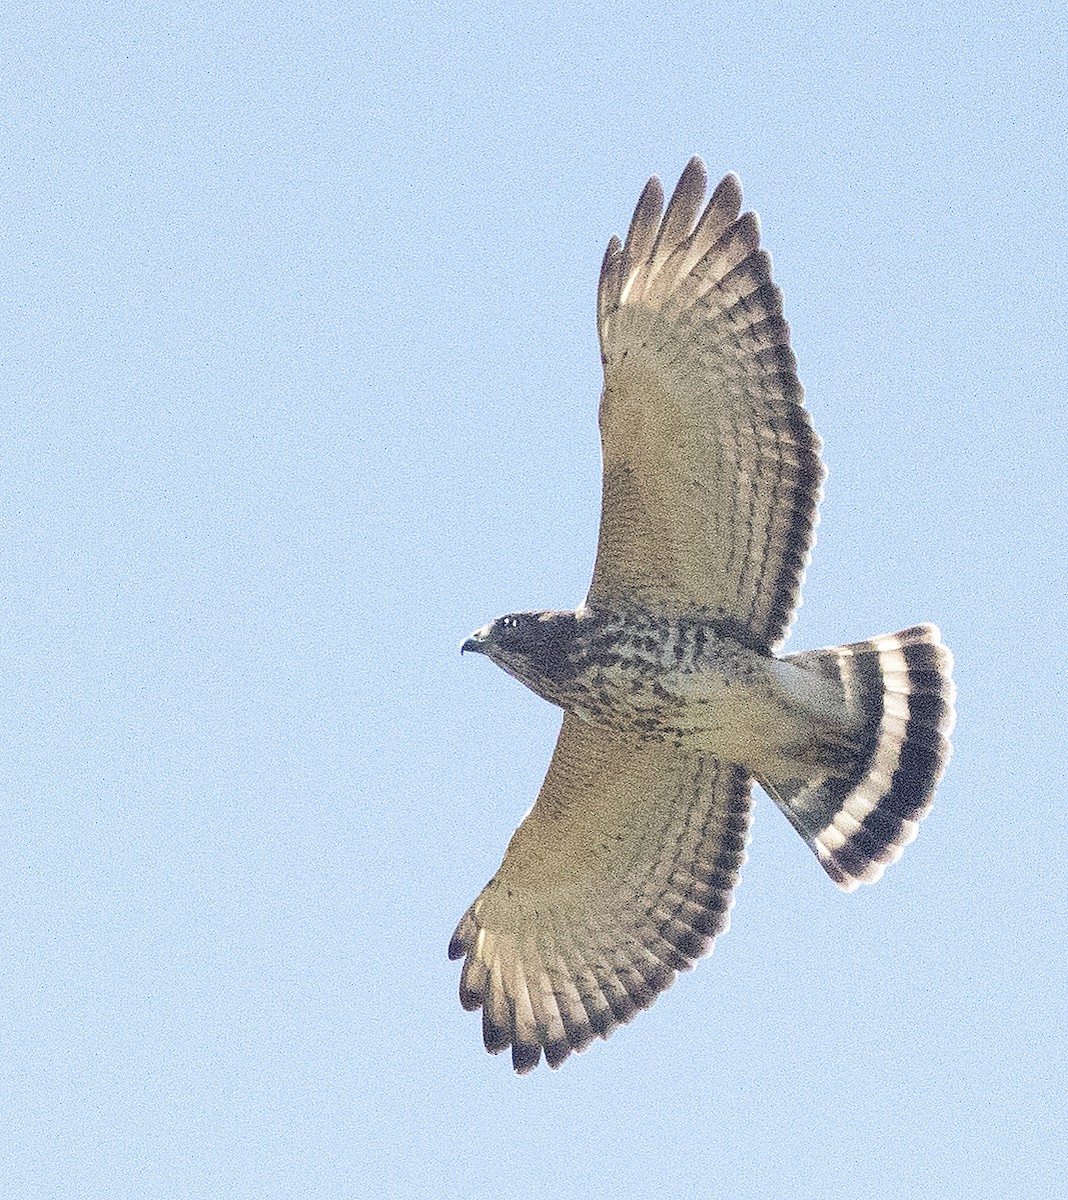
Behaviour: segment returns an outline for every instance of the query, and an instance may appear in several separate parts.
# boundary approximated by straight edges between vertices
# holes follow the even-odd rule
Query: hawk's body
[[[544,1052],[553,1066],[647,1005],[724,930],[748,830],[751,780],[764,785],[842,888],[875,880],[913,838],[947,760],[953,715],[949,655],[932,626],[921,626],[867,642],[778,658],[773,654],[791,624],[811,543],[823,473],[817,440],[805,411],[778,291],[752,213],[739,217],[740,191],[733,175],[724,179],[699,217],[706,176],[696,158],[688,165],[663,217],[660,185],[654,178],[642,194],[624,247],[612,238],[602,269],[597,311],[606,381],[601,407],[604,476],[599,544],[590,593],[576,612],[515,614],[488,625],[466,642],[566,711],[560,737],[537,803],[512,839],[500,870],[462,920],[449,951],[466,958],[460,993],[465,1007],[482,1007],[487,1049],[512,1048],[516,1069],[529,1070]]]
[[[850,716],[842,686],[741,641],[720,629],[706,611],[693,610],[684,617],[660,617],[636,606],[605,611],[585,605],[575,613],[518,614],[516,620],[528,620],[532,634],[542,633],[542,653],[530,654],[529,643],[516,655],[503,643],[495,646],[494,661],[548,700],[584,720],[651,742],[710,753],[723,760],[744,765],[755,777],[767,777],[802,758],[817,762],[820,747],[862,732],[864,718]],[[477,649],[492,627],[475,634],[468,648]]]

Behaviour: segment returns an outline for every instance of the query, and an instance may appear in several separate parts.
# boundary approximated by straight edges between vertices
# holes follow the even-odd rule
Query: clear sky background
[[[1062,4],[732,3],[640,4],[7,2],[0,16],[2,288],[0,487],[0,1197],[562,1197],[1020,1198],[1063,1195],[1068,983],[1068,839],[1065,834],[1068,289],[1068,28]],[[831,477],[792,650],[847,641],[933,619],[956,654],[960,696],[955,758],[919,839],[879,886],[844,897],[763,795],[729,935],[634,1024],[565,1065],[520,1079],[481,1048],[478,1018],[460,1010],[446,942],[537,792],[559,715],[483,659],[459,659],[462,637],[502,611],[577,604],[592,569],[599,491],[594,293],[601,255],[654,170],[670,187],[695,151],[715,178],[733,168],[761,219]]]

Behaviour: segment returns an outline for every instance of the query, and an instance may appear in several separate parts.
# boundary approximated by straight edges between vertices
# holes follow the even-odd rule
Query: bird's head
[[[564,683],[576,674],[574,656],[580,618],[573,611],[536,611],[511,614],[501,617],[476,631],[461,645],[461,653],[468,651],[484,654],[506,671],[551,701],[555,697],[546,694],[547,686]]]

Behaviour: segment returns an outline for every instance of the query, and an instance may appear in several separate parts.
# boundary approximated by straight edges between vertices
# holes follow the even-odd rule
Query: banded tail
[[[848,707],[864,720],[859,754],[816,778],[762,784],[808,843],[831,878],[845,891],[877,881],[916,836],[919,821],[928,811],[952,750],[948,738],[955,721],[951,655],[934,625],[921,625],[863,642],[785,656],[788,661],[841,683]]]

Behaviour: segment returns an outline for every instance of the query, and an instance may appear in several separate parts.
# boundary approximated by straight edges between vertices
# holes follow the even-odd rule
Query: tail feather
[[[786,656],[788,661],[841,683],[848,707],[862,723],[858,750],[815,778],[763,784],[817,855],[828,874],[844,890],[877,881],[916,836],[920,819],[928,812],[952,749],[948,739],[955,721],[951,655],[933,625],[923,625],[858,643]]]

